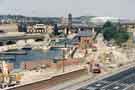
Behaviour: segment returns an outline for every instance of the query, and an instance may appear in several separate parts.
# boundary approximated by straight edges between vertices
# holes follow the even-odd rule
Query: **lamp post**
[[[62,65],[63,63],[62,68],[63,66],[62,70],[64,73],[65,69],[64,65],[65,55],[65,49],[67,48],[67,44],[66,39],[67,41],[67,36],[68,35],[64,34],[64,40],[65,38],[64,43],[64,48],[62,50]]]
[[[63,48],[62,52],[63,50],[63,55],[62,59],[63,57],[62,62],[62,71],[64,72],[65,71],[64,64],[65,56],[65,52]]]

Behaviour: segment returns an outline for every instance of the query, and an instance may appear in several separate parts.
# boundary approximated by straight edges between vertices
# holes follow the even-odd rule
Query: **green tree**
[[[104,33],[105,36],[108,35],[105,33],[107,33],[106,28],[110,28],[111,30],[111,26],[113,29],[113,24],[109,21],[107,21],[103,26],[102,28],[96,28],[96,34],[93,39],[95,41],[99,33]],[[105,39],[109,40],[106,38],[105,38]],[[109,38],[110,38],[110,37],[109,36]],[[105,31],[105,32],[104,32],[104,31]]]
[[[117,30],[115,26],[109,21],[107,21],[103,26],[102,30],[104,38],[104,39],[108,41],[112,40],[114,36],[117,32]]]
[[[119,32],[114,35],[114,39],[116,43],[116,44],[121,46],[122,43],[127,42],[127,41],[129,38],[129,33],[124,31],[120,31],[122,32]]]
[[[106,27],[105,29],[104,27],[103,33],[104,39],[108,41],[112,40],[115,34],[117,33],[115,28],[111,27]]]
[[[113,24],[109,21],[108,21],[103,25],[103,29],[109,27],[113,27]]]
[[[125,31],[119,30],[118,30],[117,26],[112,24],[112,23],[108,21],[103,25],[102,32],[105,40],[110,41],[110,40],[114,40],[116,44],[121,46],[122,43],[126,42],[129,38],[129,33]]]

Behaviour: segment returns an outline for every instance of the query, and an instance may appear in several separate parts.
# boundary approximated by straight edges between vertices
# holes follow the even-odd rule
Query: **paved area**
[[[66,73],[79,70],[84,68],[84,66],[82,65],[73,65],[69,66],[65,66],[64,69],[64,73],[62,69],[58,70],[56,69],[48,68],[44,70],[38,70],[38,72],[34,70],[35,71],[26,71],[22,72],[23,76],[21,82],[21,84],[25,84],[35,82],[42,80],[49,79],[55,76],[56,76]],[[30,77],[32,78],[29,78]]]
[[[33,83],[42,81],[51,79],[52,78],[60,75],[60,76],[64,74],[80,70],[84,69],[84,66],[80,64],[81,65],[75,65],[65,66],[64,69],[64,73],[62,69],[57,70],[57,69],[48,68],[43,70],[42,68],[42,70],[38,70],[38,72],[34,70],[32,71],[25,71],[21,72],[22,76],[23,74],[20,85],[15,86],[15,87],[19,87],[24,85],[31,84]],[[63,77],[62,80],[64,80]],[[81,76],[81,73],[80,74]]]
[[[135,76],[134,78],[135,74],[135,67],[133,67],[129,69],[121,72],[117,74],[111,76],[98,81],[94,83],[88,85],[82,88],[81,88],[77,90],[125,90],[127,88],[131,85],[132,87],[132,84],[135,84]]]
[[[8,89],[9,90],[48,90],[49,86],[50,88],[55,86],[61,83],[62,84],[68,81],[78,78],[87,74],[86,70],[82,69],[83,70],[80,70],[68,73],[53,77],[51,79],[39,81],[34,83],[29,84],[21,86]]]

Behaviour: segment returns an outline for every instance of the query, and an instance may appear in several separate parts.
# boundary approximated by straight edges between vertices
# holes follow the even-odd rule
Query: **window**
[[[9,45],[16,44],[14,41],[9,41],[5,44]]]
[[[0,46],[3,46],[4,45],[3,42],[0,42]]]

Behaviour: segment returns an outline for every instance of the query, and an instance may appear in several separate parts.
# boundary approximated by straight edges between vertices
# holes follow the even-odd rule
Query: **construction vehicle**
[[[92,51],[95,52],[97,51],[97,47],[94,43],[92,46]]]
[[[21,79],[21,75],[18,73],[11,73],[9,70],[9,66],[5,61],[1,61],[3,62],[0,64],[0,88],[3,88],[13,86],[19,84]]]
[[[101,69],[99,64],[94,64],[92,70],[93,73],[101,73]]]

